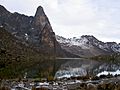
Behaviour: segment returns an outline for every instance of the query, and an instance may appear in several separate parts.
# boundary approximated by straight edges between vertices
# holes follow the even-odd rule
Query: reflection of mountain
[[[56,71],[62,64],[63,68],[65,66],[68,68],[66,65],[70,65],[70,71],[72,70],[73,74],[77,72],[78,69],[78,74],[81,74],[81,69],[82,71],[83,75],[86,71],[82,68],[81,67],[82,63],[83,63],[84,68],[86,65],[82,62],[78,60],[77,62],[73,60],[71,61],[65,60],[63,59],[54,61],[52,57],[55,53],[57,57],[89,57],[93,56],[111,54],[120,52],[120,45],[114,42],[105,43],[98,40],[93,36],[87,36],[89,35],[82,36],[79,38],[75,38],[67,39],[59,36],[55,36],[55,33],[54,33],[50,23],[42,7],[40,5],[37,9],[35,16],[27,16],[22,14],[16,13],[12,13],[8,11],[2,6],[0,4],[0,78],[3,77],[10,77],[22,75],[26,72],[28,72],[28,75],[32,77],[33,76],[38,77],[36,76],[47,77],[54,74],[52,73]],[[104,56],[100,56],[98,57],[94,57],[96,60],[102,57]],[[88,66],[89,62],[90,61],[85,61]],[[95,68],[97,64],[93,64]],[[54,68],[55,64],[57,66]],[[72,66],[76,66],[77,67],[72,67]],[[105,68],[106,68],[104,64],[103,64]]]
[[[79,76],[86,76],[88,74],[92,75],[96,75],[104,71],[108,71],[115,72],[120,69],[120,53],[120,44],[118,44],[114,42],[109,42],[103,43],[105,42],[100,41],[93,36],[85,35],[84,35],[79,38],[73,37],[75,38],[70,38],[66,39],[66,38],[60,36],[56,36],[57,40],[60,44],[62,48],[71,53],[78,55],[82,57],[92,57],[90,60],[90,58],[88,59],[82,58],[78,60],[75,59],[66,61],[64,64],[62,64],[58,71],[56,73],[55,77],[58,78],[68,77],[68,78],[72,76],[76,77]]]
[[[94,60],[88,59],[84,59],[82,58],[78,60],[68,60],[66,63],[62,64],[58,71],[56,73],[55,77],[58,78],[68,77],[68,78],[72,76],[76,77],[79,76],[93,75],[97,75],[97,74],[102,72],[105,71],[114,71],[114,72],[120,69],[120,65],[119,67],[120,64],[116,64],[111,62],[107,62],[103,61],[105,62]]]
[[[88,56],[88,57],[100,55],[104,55],[113,53],[117,53],[120,52],[120,44],[118,44],[114,42],[109,42],[103,43],[105,42],[100,41],[93,36],[88,35],[84,35],[79,38],[73,37],[75,38],[70,38],[66,39],[66,38],[60,36],[56,36],[58,42],[60,43],[61,47],[67,51],[80,56],[84,57]]]
[[[55,50],[54,49],[55,46],[54,46],[56,43],[56,55],[60,57],[66,57],[70,56],[71,57],[75,57],[76,55],[71,54],[61,49],[61,47],[56,40],[55,35],[55,34],[53,31],[49,21],[47,17],[44,12],[42,6],[38,7],[37,11],[34,17],[30,16],[26,16],[18,13],[11,13],[4,8],[4,7],[0,5],[0,78],[10,78],[18,76],[22,77],[21,76],[26,72],[28,72],[28,74],[30,77],[34,76],[39,76],[43,77],[46,76],[53,75],[53,67],[54,61],[52,58],[53,55]],[[61,63],[60,61],[59,65]]]

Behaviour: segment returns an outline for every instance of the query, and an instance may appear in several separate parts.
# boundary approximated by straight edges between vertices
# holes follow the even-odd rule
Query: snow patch
[[[82,48],[83,49],[89,49],[93,46],[89,44],[89,40],[87,38],[83,37],[78,38],[74,37],[75,38],[69,38],[67,39],[63,37],[57,36],[56,37],[57,41],[62,44],[65,44],[70,47],[71,46],[78,46]]]
[[[71,68],[67,70],[60,70],[56,72],[55,78],[69,78],[73,76],[74,77],[82,76],[86,76],[87,75],[87,71],[85,69],[81,68]]]
[[[29,38],[28,34],[26,32],[25,34],[25,39],[28,40]]]
[[[96,75],[98,76],[102,75],[106,75],[110,74],[114,76],[117,75],[119,75],[120,74],[120,70],[115,71],[111,72],[113,71],[104,71]]]
[[[111,46],[112,50],[115,52],[120,52],[120,45],[116,44],[115,44]]]
[[[0,27],[3,28],[2,24]]]
[[[50,84],[46,82],[43,83],[39,83],[40,86],[48,86]]]

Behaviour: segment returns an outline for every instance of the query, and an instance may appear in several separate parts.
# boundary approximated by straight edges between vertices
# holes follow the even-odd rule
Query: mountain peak
[[[40,10],[38,9],[42,10],[44,8],[42,6],[38,6],[37,10]]]
[[[6,13],[10,12],[8,11],[7,10],[4,6],[0,5],[0,10],[1,14]]]
[[[97,39],[92,35],[82,35],[81,38],[93,39]]]
[[[0,9],[6,10],[4,6],[0,5]]]
[[[39,6],[37,9],[35,16],[36,17],[45,15],[44,11],[42,6]]]
[[[71,53],[73,53],[80,56],[84,56],[82,57],[87,56],[89,57],[93,56],[105,54],[116,53],[120,52],[120,44],[118,44],[115,42],[107,42],[105,43],[99,40],[95,37],[92,35],[83,35],[79,38],[74,37],[69,39],[59,36],[56,37],[58,38],[56,38],[59,43],[60,43],[62,48]]]
[[[37,9],[34,19],[34,22],[33,22],[35,26],[39,27],[44,28],[44,27],[48,22],[50,24],[48,19],[44,11],[43,7],[39,6]]]
[[[80,37],[95,37],[92,35],[83,35]]]
[[[89,42],[94,43],[103,42],[101,41],[100,41],[95,37],[92,35],[82,35],[81,38],[84,38],[88,40]]]

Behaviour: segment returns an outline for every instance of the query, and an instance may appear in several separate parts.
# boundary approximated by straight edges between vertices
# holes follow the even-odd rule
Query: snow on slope
[[[87,42],[89,42],[87,38],[83,37],[80,37],[79,39],[75,37],[66,39],[66,38],[58,36],[56,38],[59,43],[61,43],[65,44],[70,47],[71,46],[75,45],[73,46],[79,46],[83,49],[90,49],[92,46]]]
[[[69,38],[65,38],[61,36],[56,36],[57,41],[61,44],[65,44],[64,45],[69,47],[73,46],[77,46],[82,48],[83,49],[91,49],[93,47],[97,47],[105,51],[120,52],[120,44],[118,44],[114,42],[109,42],[103,43],[105,42],[100,41],[93,36],[87,35],[83,35],[83,36],[76,38],[77,37]]]

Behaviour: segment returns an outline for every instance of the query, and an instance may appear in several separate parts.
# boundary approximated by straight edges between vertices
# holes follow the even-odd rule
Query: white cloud
[[[30,15],[34,15],[36,9],[39,5],[43,6],[45,11],[47,15],[50,20],[51,24],[53,28],[57,35],[58,34],[67,37],[80,36],[84,34],[88,34],[96,36],[99,39],[105,41],[115,41],[120,42],[119,38],[120,38],[119,34],[120,32],[120,17],[119,19],[120,13],[120,0],[79,0],[1,0],[1,3],[9,9],[7,10],[13,11],[11,12],[16,11]]]

